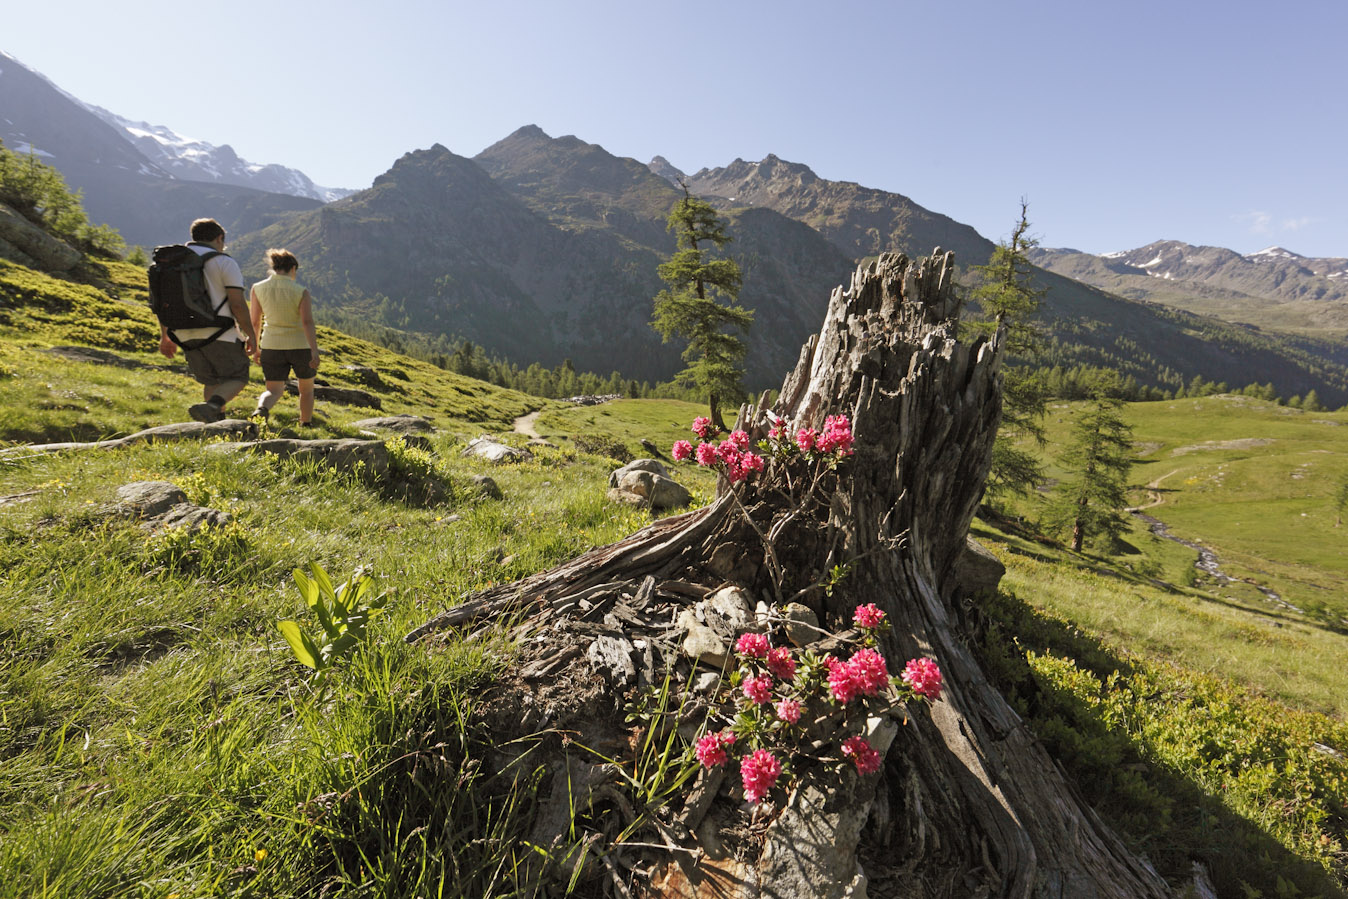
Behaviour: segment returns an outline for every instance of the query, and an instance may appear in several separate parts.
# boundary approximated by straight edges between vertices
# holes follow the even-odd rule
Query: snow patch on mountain
[[[1268,261],[1276,259],[1292,259],[1296,260],[1305,259],[1306,257],[1278,246],[1272,246],[1247,256],[1246,258],[1253,261]]]
[[[97,106],[81,102],[82,106],[116,129],[145,156],[179,179],[199,181],[215,181],[328,202],[353,194],[353,190],[317,186],[301,171],[274,164],[256,164],[240,158],[229,144],[219,146],[180,134],[165,126],[130,120]]]

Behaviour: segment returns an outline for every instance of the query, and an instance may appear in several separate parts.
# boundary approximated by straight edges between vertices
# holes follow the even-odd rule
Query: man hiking
[[[203,218],[193,222],[190,229],[191,241],[186,246],[200,256],[207,257],[201,269],[214,315],[221,320],[222,327],[188,327],[171,329],[161,322],[160,353],[171,359],[179,346],[183,347],[190,374],[203,386],[203,401],[188,407],[190,416],[198,422],[214,422],[224,419],[223,406],[242,391],[249,378],[249,361],[256,348],[256,336],[246,304],[241,271],[236,261],[225,253],[226,231],[215,219]]]

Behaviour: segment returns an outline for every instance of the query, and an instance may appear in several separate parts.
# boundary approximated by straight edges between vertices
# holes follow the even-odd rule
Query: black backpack
[[[199,254],[186,244],[155,247],[148,273],[150,307],[174,343],[186,350],[197,349],[214,341],[236,324],[233,318],[220,315],[220,311],[228,302],[227,298],[218,305],[212,304],[204,273],[204,264],[213,257],[224,254],[214,250]],[[180,341],[173,333],[173,329],[202,328],[218,328],[215,334],[199,340]]]

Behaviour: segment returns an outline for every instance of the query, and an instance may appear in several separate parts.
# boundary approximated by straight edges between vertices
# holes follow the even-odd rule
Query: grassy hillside
[[[171,363],[157,353],[158,327],[148,309],[144,269],[123,263],[94,263],[83,273],[85,283],[60,280],[0,259],[0,339],[5,342],[6,401],[0,409],[0,433],[5,440],[31,442],[89,439],[122,434],[163,423],[185,420],[185,406],[200,400],[200,389],[187,375],[181,352]],[[543,400],[485,384],[406,357],[393,357],[381,348],[323,327],[321,306],[315,310],[323,359],[319,383],[367,390],[379,397],[382,410],[317,405],[319,415],[334,424],[382,414],[413,413],[425,416],[438,425],[471,430],[509,429],[514,418],[545,404]],[[69,362],[50,352],[53,346],[81,345],[115,353],[121,365]],[[260,373],[254,370],[254,381],[229,408],[241,417],[252,408],[261,388]],[[358,368],[374,368],[384,389],[369,384]],[[294,399],[277,407],[283,424],[294,412]]]
[[[537,772],[495,773],[493,745],[473,715],[512,656],[506,633],[492,628],[409,648],[401,635],[475,589],[537,571],[631,532],[651,519],[604,498],[613,458],[573,450],[578,436],[640,454],[642,437],[665,448],[703,408],[678,402],[622,401],[595,407],[564,406],[493,388],[323,329],[324,378],[377,393],[386,412],[426,414],[439,428],[427,457],[404,457],[398,476],[447,484],[446,501],[416,505],[379,481],[298,463],[207,452],[195,442],[0,460],[0,896],[515,896]],[[1223,896],[1340,895],[1348,880],[1348,767],[1329,751],[1348,751],[1341,636],[1310,617],[1267,608],[1260,599],[1183,583],[1193,552],[1139,535],[1135,553],[1117,558],[1074,556],[1027,536],[982,526],[979,534],[1009,566],[1003,595],[972,611],[979,646],[993,676],[1106,819],[1178,884],[1196,858],[1209,864]],[[119,434],[181,418],[197,386],[158,354],[136,267],[95,265],[75,284],[0,263],[0,441],[29,442]],[[1193,465],[1161,483],[1205,539],[1227,538],[1199,483],[1212,465],[1238,466],[1240,452],[1285,450],[1290,491],[1314,492],[1341,458],[1316,441],[1337,428],[1268,408],[1205,400],[1132,408],[1158,474]],[[343,581],[363,565],[392,599],[367,640],[320,691],[274,627],[279,618],[309,622],[289,572],[312,561]],[[177,483],[194,502],[230,513],[229,525],[198,537],[146,531],[111,512],[117,486],[142,479]],[[527,411],[540,411],[533,427],[561,448],[539,448],[532,463],[495,468],[460,456],[463,440],[486,431],[523,444],[511,422]],[[1284,483],[1226,470],[1223,483],[1251,507],[1269,501],[1275,528],[1317,514],[1316,497],[1290,497],[1285,509],[1264,492]],[[1299,566],[1294,582],[1335,576],[1331,543],[1297,558],[1268,551],[1266,561]],[[321,436],[342,435],[371,410],[325,403]],[[70,361],[47,350],[75,344],[115,352],[118,364]],[[1273,444],[1179,452],[1192,444],[1271,436]],[[497,480],[504,498],[491,501],[469,488],[479,473]],[[677,476],[705,498],[711,486],[683,467]],[[1321,478],[1291,479],[1303,451]],[[373,367],[377,388],[343,365]],[[274,415],[283,426],[295,412],[288,397]]]

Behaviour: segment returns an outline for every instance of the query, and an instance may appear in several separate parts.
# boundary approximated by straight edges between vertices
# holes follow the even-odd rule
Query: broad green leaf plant
[[[350,580],[335,587],[324,569],[315,561],[309,564],[311,577],[297,568],[293,573],[295,583],[321,629],[320,633],[312,637],[297,621],[288,620],[278,621],[277,627],[300,662],[317,673],[316,681],[323,682],[337,660],[347,654],[366,637],[369,622],[383,612],[389,597],[387,593],[367,599],[372,590],[372,582],[364,567],[358,568]]]

